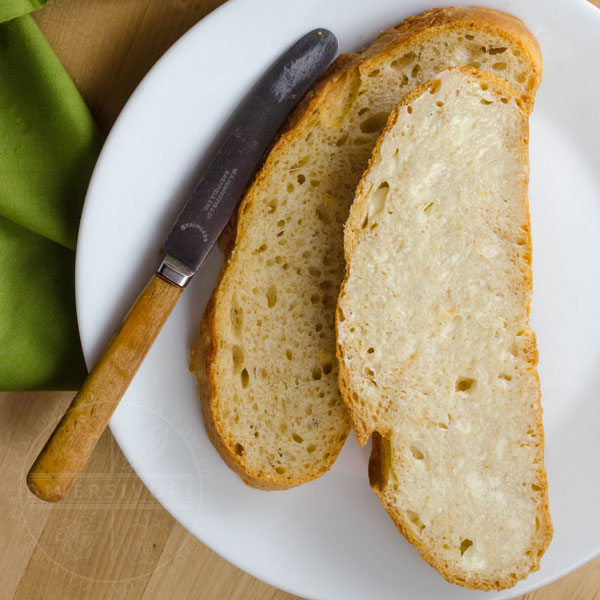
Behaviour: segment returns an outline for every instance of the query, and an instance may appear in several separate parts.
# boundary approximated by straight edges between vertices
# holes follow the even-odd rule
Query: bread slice
[[[249,484],[266,489],[287,488],[321,476],[335,461],[349,430],[349,419],[338,389],[335,350],[335,305],[344,270],[343,229],[356,186],[390,112],[407,92],[447,66],[470,64],[504,75],[530,108],[541,76],[541,59],[538,44],[520,20],[497,11],[481,8],[443,8],[411,18],[384,33],[361,53],[340,57],[327,76],[292,115],[288,128],[273,148],[239,208],[236,241],[205,317],[205,323],[191,354],[191,368],[198,380],[207,430],[222,456]]]
[[[375,431],[369,469],[370,483],[401,532],[447,580],[472,588],[488,590],[510,587],[536,568],[552,536],[543,453],[543,431],[535,336],[528,324],[531,289],[531,248],[528,200],[528,116],[525,106],[503,79],[468,68],[449,69],[409,94],[392,114],[357,190],[345,231],[346,277],[340,293],[337,315],[340,388],[361,444]]]

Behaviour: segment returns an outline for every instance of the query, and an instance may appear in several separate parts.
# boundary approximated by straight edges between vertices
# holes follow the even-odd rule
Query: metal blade
[[[238,108],[223,135],[223,140],[209,165],[203,173],[170,232],[165,245],[166,256],[158,271],[161,275],[172,282],[183,287],[199,268],[222,231],[230,219],[247,185],[269,144],[291,111],[333,59],[337,50],[337,39],[329,30],[316,29],[303,37],[286,52],[261,78]]]

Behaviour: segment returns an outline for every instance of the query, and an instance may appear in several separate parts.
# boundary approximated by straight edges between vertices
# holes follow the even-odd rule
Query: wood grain
[[[295,597],[275,589],[236,569],[189,535],[150,495],[123,457],[109,432],[104,434],[71,492],[79,501],[50,505],[30,495],[25,484],[25,472],[74,396],[72,392],[53,393],[0,393],[0,505],[4,510],[0,522],[0,599],[38,600],[125,599],[159,600],[170,598],[253,600],[290,600]],[[192,25],[221,3],[217,0],[50,0],[47,6],[36,14],[36,20],[77,84],[104,131],[108,131],[131,92],[159,56]],[[600,600],[600,557],[573,573],[540,590],[525,596],[520,600]]]
[[[153,275],[133,305],[125,319],[85,381],[35,461],[27,476],[28,487],[38,498],[51,502],[61,501],[71,488],[107,426],[112,415],[183,292],[183,288],[169,282],[158,275]]]

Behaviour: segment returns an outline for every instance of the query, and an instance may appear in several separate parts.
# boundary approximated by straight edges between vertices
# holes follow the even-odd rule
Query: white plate
[[[112,419],[111,428],[121,448],[144,483],[177,520],[219,554],[256,577],[301,596],[325,599],[396,599],[511,598],[563,575],[600,552],[600,438],[598,434],[600,374],[600,115],[596,102],[600,95],[600,12],[583,0],[491,0],[488,5],[520,15],[541,42],[545,73],[531,121],[531,203],[534,251],[534,295],[532,319],[539,343],[551,508],[555,527],[554,539],[539,571],[513,589],[496,594],[473,592],[446,583],[399,534],[367,484],[368,449],[360,449],[352,435],[333,469],[319,480],[285,492],[261,492],[248,487],[224,465],[205,435],[195,383],[188,369],[188,352],[222,259],[216,250],[184,295]],[[255,79],[289,45],[312,27],[327,27],[338,35],[342,52],[358,48],[382,29],[432,6],[431,0],[304,0],[300,2],[232,0],[195,26],[161,59],[136,90],[115,125],[102,152],[88,192],[79,237],[76,278],[79,325],[87,363],[90,367],[158,262],[158,250],[193,179],[197,162],[207,155],[213,137]]]

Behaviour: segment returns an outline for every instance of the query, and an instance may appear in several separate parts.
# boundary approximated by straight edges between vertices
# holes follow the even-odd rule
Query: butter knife
[[[53,502],[63,499],[91,454],[114,411],[188,283],[198,270],[234,212],[243,193],[269,145],[291,111],[333,59],[337,51],[337,40],[329,30],[316,29],[303,36],[262,76],[238,108],[222,135],[222,141],[208,166],[203,172],[167,237],[164,259],[138,298],[35,461],[27,476],[28,487],[38,498]]]

